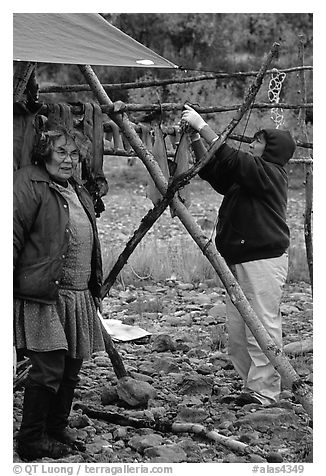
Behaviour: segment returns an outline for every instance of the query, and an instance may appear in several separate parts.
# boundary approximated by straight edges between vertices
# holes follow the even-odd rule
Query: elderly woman
[[[79,380],[78,375],[84,359],[89,359],[93,352],[105,350],[97,310],[100,305],[100,293],[102,277],[101,254],[92,199],[77,176],[76,171],[87,139],[80,133],[59,126],[40,135],[33,156],[34,165],[23,167],[14,173],[14,326],[16,349],[22,349],[32,363],[25,387],[22,422],[18,436],[17,452],[24,459],[31,460],[44,457],[59,458],[71,453],[76,443],[67,429],[68,420],[75,388]]]

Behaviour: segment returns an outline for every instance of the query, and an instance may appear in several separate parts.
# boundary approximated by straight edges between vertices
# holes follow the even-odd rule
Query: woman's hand
[[[102,300],[98,297],[94,297],[94,301],[96,309],[97,311],[98,309],[101,314],[102,314],[103,308]]]
[[[206,124],[206,123],[202,117],[192,108],[186,104],[185,103],[184,108],[185,109],[182,113],[182,120],[187,122],[191,127],[197,131],[200,131]]]

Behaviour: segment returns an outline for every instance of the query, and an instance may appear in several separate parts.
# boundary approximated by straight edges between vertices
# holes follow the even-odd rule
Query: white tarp
[[[149,49],[112,25],[97,13],[13,13],[13,38],[14,48],[13,59],[20,61],[70,64],[83,64],[116,66],[162,68],[177,68],[177,66]]]
[[[119,320],[115,319],[104,319],[99,311],[97,313],[102,323],[106,330],[113,340],[118,341],[127,342],[132,341],[136,341],[140,339],[151,335],[151,333],[143,329],[138,326],[132,326],[124,324]]]

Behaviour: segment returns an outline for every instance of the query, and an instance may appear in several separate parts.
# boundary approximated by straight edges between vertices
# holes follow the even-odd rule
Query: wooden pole
[[[175,126],[161,126],[162,131],[164,135],[169,135],[174,136],[180,132],[180,126],[173,125]],[[250,143],[252,142],[252,137],[247,136],[239,134],[229,134],[228,138],[239,142]],[[313,148],[313,144],[310,142],[305,142],[297,139],[296,144],[297,147],[308,148]],[[103,128],[104,132],[110,132],[112,129],[108,123],[104,123]],[[141,132],[141,126],[138,124],[133,124],[134,128],[137,132]],[[217,131],[217,135],[221,135],[219,131]]]
[[[13,91],[13,102],[19,102],[22,98],[29,79],[31,75],[34,70],[36,63],[30,62],[20,62],[17,66],[14,76]]]
[[[256,71],[250,71],[252,72],[217,73],[205,74],[193,77],[167,79],[143,81],[108,84],[102,84],[103,88],[110,91],[118,90],[143,88],[157,86],[164,86],[172,84],[178,84],[196,82],[206,80],[226,79],[235,78],[242,78],[256,76],[258,72]],[[54,85],[42,87],[39,93],[77,92],[86,91],[91,91],[89,84],[76,85]],[[280,72],[289,73],[304,70],[313,70],[312,66],[299,67],[295,67],[279,70]],[[272,70],[267,70],[266,74],[274,72]]]
[[[184,103],[150,103],[146,104],[124,103],[121,101],[117,101],[117,103],[112,103],[109,105],[101,105],[102,112],[110,115],[116,111],[117,113],[115,104],[119,103],[119,112],[155,112],[159,113],[164,112],[175,112],[182,111],[184,107]],[[251,109],[269,109],[278,108],[295,110],[300,109],[309,109],[313,108],[313,103],[302,103],[298,104],[282,103],[273,104],[269,103],[255,103],[251,105]],[[209,114],[219,112],[225,112],[236,111],[242,106],[239,104],[233,104],[235,105],[223,106],[192,106],[199,114]],[[73,106],[72,111],[74,114],[74,110],[80,110],[80,106]],[[41,112],[46,110],[47,106],[45,105]]]
[[[162,111],[167,112],[175,112],[182,111],[184,107],[184,103],[152,103],[146,104],[124,103],[120,103],[120,112],[154,112],[161,113]],[[310,103],[299,104],[279,103],[275,104],[267,103],[255,103],[251,105],[251,109],[271,109],[275,108],[290,109],[312,108],[314,104]],[[240,103],[228,106],[192,106],[200,114],[210,113],[236,111],[241,107]],[[101,107],[103,112],[109,114],[114,112],[114,104],[110,105],[102,105]]]
[[[160,217],[171,201],[173,197],[173,193],[167,193],[160,202],[159,202],[142,218],[140,225],[126,245],[110,272],[108,276],[104,281],[101,291],[101,298],[103,299],[109,292],[119,273],[137,246],[145,235],[157,220]]]
[[[180,126],[176,125],[166,126],[163,125],[161,128],[164,135],[168,135],[175,136],[180,130]],[[248,143],[252,143],[252,137],[239,134],[230,134],[228,137],[233,140]],[[209,108],[210,112],[222,112],[228,110],[237,110],[240,106],[234,105],[231,109],[219,108],[215,107],[207,108],[196,108],[197,112],[201,112],[201,109],[207,112]],[[73,115],[79,115],[83,114],[83,105],[70,105],[70,109]],[[296,140],[296,147],[307,148],[313,148],[312,142],[305,142],[301,140]],[[115,104],[113,103],[111,107],[105,106],[101,106],[102,112],[109,111],[110,113],[115,112]],[[109,122],[103,122],[103,128],[104,132],[112,132],[112,127]],[[44,103],[38,113],[48,115],[48,105]],[[124,112],[128,112],[128,104],[124,104],[119,101],[119,106]],[[137,132],[141,132],[141,125],[139,124],[131,123]],[[293,109],[300,109],[303,105],[293,105],[289,105]],[[280,103],[274,107],[284,107],[284,104]],[[271,104],[266,104],[266,107],[271,108]],[[159,105],[152,105],[157,109]],[[182,104],[178,105],[181,111]],[[139,107],[150,107],[150,105],[142,106]],[[126,155],[123,151],[121,155]],[[220,133],[218,130],[217,132],[218,136]],[[255,105],[250,106],[255,108]]]
[[[263,326],[247,300],[241,288],[223,259],[217,251],[214,245],[209,241],[186,208],[178,198],[174,196],[172,203],[176,214],[180,219],[189,233],[216,270],[228,293],[233,303],[256,339],[262,350],[276,369],[290,386],[297,397],[312,419],[312,396],[310,390],[295,371],[287,357],[276,345]],[[168,189],[168,184],[162,172],[151,153],[147,150],[127,118],[122,114],[110,113],[111,118],[118,124],[139,157],[143,161],[159,190],[164,196]],[[266,70],[279,46],[274,44],[272,49],[262,66],[254,84],[250,89],[244,103],[236,115],[239,121],[250,105],[248,97],[253,100],[259,89]],[[78,65],[100,103],[113,105],[91,67],[87,65]],[[204,161],[210,159],[209,154],[213,154],[222,144],[221,139],[223,135],[223,142],[235,125],[235,120],[231,120],[232,124],[227,127],[220,137],[213,145],[200,163],[204,166]]]
[[[137,153],[136,155],[134,151],[127,151],[124,149],[115,149],[112,147],[106,147],[103,152],[104,157],[105,156],[120,157],[133,157],[138,158]],[[300,164],[311,163],[314,161],[309,157],[295,157],[291,159],[290,158],[289,164]],[[175,156],[175,152],[169,151],[168,151],[166,156],[174,158]]]
[[[224,446],[233,451],[248,454],[252,451],[261,455],[262,456],[266,457],[265,451],[257,446],[252,450],[248,444],[236,440],[232,437],[227,437],[219,433],[215,430],[209,430],[202,425],[195,423],[179,423],[161,419],[155,422],[148,420],[135,418],[118,413],[108,412],[98,408],[88,406],[79,402],[74,404],[74,410],[80,410],[89,417],[95,419],[99,419],[104,421],[122,426],[130,426],[136,428],[150,428],[161,433],[192,433],[208,439]]]
[[[312,229],[313,194],[313,164],[312,163],[305,163],[305,201],[304,224],[304,233],[306,250],[306,254],[308,266],[310,280],[312,291],[313,289],[313,252]],[[306,112],[305,109],[300,109],[299,114],[299,122],[303,139],[308,143],[309,139],[305,120],[306,116]],[[304,70],[301,70],[299,74],[300,84],[300,90],[302,103],[306,103],[306,87]],[[299,35],[299,60],[300,64],[304,65],[304,39],[303,35]]]
[[[106,351],[110,359],[115,373],[118,379],[125,377],[127,374],[126,370],[124,366],[123,361],[120,355],[116,349],[114,345],[111,337],[108,333],[103,324],[102,321],[100,321],[102,333]]]

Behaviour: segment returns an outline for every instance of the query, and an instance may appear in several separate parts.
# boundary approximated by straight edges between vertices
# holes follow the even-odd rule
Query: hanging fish
[[[156,160],[164,175],[167,180],[169,179],[169,171],[167,154],[166,145],[164,140],[163,133],[159,125],[155,125],[154,128],[154,143],[152,153]],[[162,195],[157,188],[151,176],[149,176],[147,191],[147,197],[150,198],[154,205],[155,205],[162,199]]]
[[[189,144],[188,134],[183,133],[180,138],[179,144],[177,145],[177,149],[175,155],[174,164],[175,162],[175,170],[173,176],[175,178],[183,173],[189,169],[192,159],[190,151]],[[185,206],[189,208],[191,202],[190,199],[190,192],[189,183],[182,188],[177,191],[178,197]],[[176,214],[170,206],[171,217],[174,218]]]
[[[147,125],[143,124],[139,124],[141,131],[141,139],[142,141],[145,145],[147,149],[147,150],[151,152],[153,147],[151,131],[151,128]]]
[[[99,217],[101,212],[104,211],[104,204],[101,197],[107,194],[108,190],[108,184],[104,174],[103,167],[104,138],[103,133],[103,116],[100,105],[96,103],[86,103],[84,107],[83,130],[84,134],[88,139],[88,144],[85,143],[85,153],[83,154],[82,167],[82,177],[85,185],[92,197],[97,218]]]
[[[173,126],[174,132],[174,134],[169,134],[168,136],[173,149],[176,149],[178,144],[179,144],[180,140],[180,127],[176,126]]]

